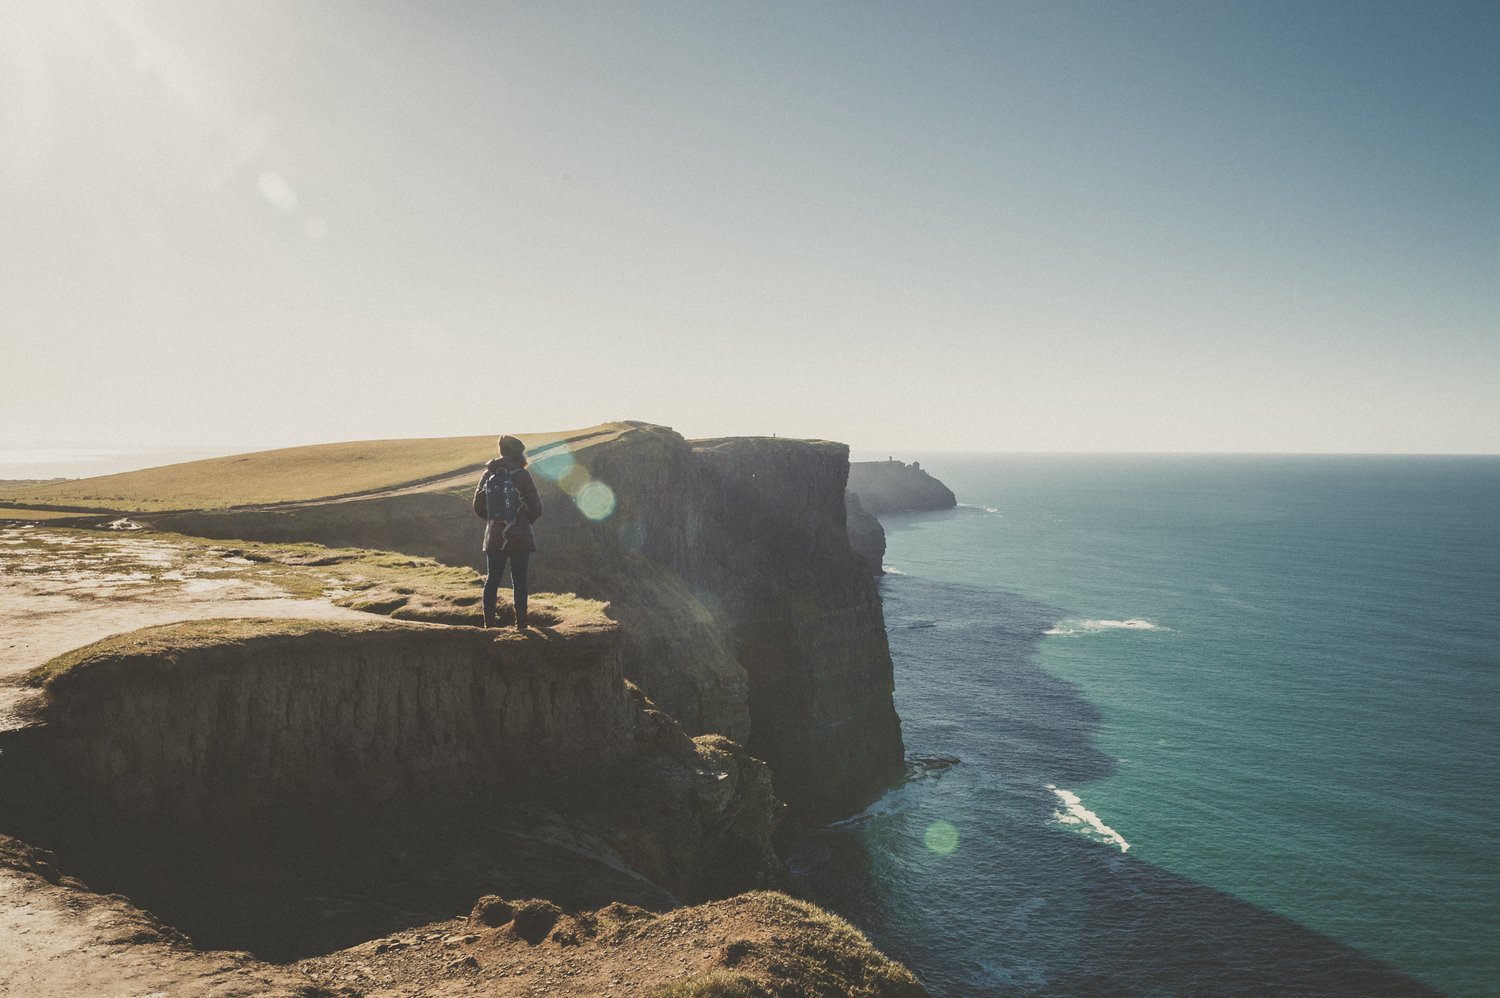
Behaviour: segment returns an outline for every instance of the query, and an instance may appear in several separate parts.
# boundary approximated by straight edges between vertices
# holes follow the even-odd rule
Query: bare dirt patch
[[[22,723],[22,704],[29,694],[18,684],[28,671],[67,651],[113,635],[156,624],[217,618],[369,619],[317,592],[294,592],[254,562],[232,563],[224,548],[169,536],[33,527],[0,528],[0,731]]]

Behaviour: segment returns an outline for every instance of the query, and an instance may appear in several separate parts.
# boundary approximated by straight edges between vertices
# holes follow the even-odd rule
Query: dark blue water
[[[881,583],[913,780],[859,819],[816,836],[797,860],[809,889],[915,968],[936,995],[1065,994],[1493,994],[1500,990],[1500,724],[1500,460],[1474,458],[930,457],[922,464],[956,490],[964,509],[885,520],[892,574]]]

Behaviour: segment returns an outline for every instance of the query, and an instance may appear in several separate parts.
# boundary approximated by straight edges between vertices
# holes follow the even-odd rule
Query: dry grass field
[[[40,521],[61,520],[77,518],[81,515],[88,515],[74,512],[51,510],[37,510],[21,508],[0,503],[0,522],[11,520],[30,522]]]
[[[0,518],[19,516],[17,505],[59,509],[135,512],[224,508],[298,502],[391,490],[476,471],[497,454],[495,435],[334,443],[267,451],[183,463],[106,476],[43,484],[0,488]],[[583,443],[611,437],[624,430],[624,424],[604,424],[586,429],[521,435],[530,451],[563,441]]]

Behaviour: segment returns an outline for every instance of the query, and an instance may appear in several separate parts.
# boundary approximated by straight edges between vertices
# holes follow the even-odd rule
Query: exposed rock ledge
[[[609,858],[682,900],[713,896],[770,882],[776,866],[770,843],[774,806],[767,768],[727,740],[705,736],[696,743],[618,675],[616,628],[597,604],[544,631],[525,634],[417,624],[242,620],[166,625],[108,639],[55,661],[34,675],[47,686],[38,724],[16,735],[7,749],[5,795],[20,803],[49,840],[68,840],[100,828],[214,846],[229,856],[254,843],[292,834],[309,821],[352,829],[405,812],[472,807],[475,800],[572,802],[570,820],[608,846]],[[629,801],[610,791],[622,781],[630,786]]]
[[[716,897],[776,879],[770,835],[775,806],[766,767],[722,736],[689,738],[618,673],[618,631],[599,606],[574,600],[556,623],[530,634],[383,621],[212,620],[150,628],[98,642],[32,672],[46,695],[33,725],[6,734],[0,784],[9,829],[59,846],[64,859],[0,834],[0,992],[44,996],[73,994],[81,983],[100,994],[355,996],[602,994],[647,998],[667,987],[735,987],[734,994],[838,994],[921,998],[921,984],[840,920],[782,895],[758,893],[682,908],[679,901]],[[419,872],[438,878],[464,849],[482,854],[464,870],[471,900],[487,883],[541,884],[552,898],[634,896],[666,915],[619,902],[595,909],[546,901],[482,903],[468,922],[412,919],[410,896],[397,908],[380,900],[383,881],[401,876],[389,859],[373,858],[375,881],[319,901],[375,894],[374,932],[344,927],[345,949],[307,942],[297,907],[248,898],[311,838],[352,866],[383,827],[403,849],[432,850]],[[292,963],[194,948],[171,913],[185,911],[210,935],[258,904],[258,914],[317,954]],[[96,895],[61,870],[87,870],[171,919],[171,928],[118,894]],[[453,821],[472,825],[461,850],[433,841]],[[328,875],[313,864],[296,879],[295,901]],[[222,917],[205,921],[181,895],[197,891]],[[325,910],[313,914],[324,939],[339,938]],[[454,892],[440,888],[427,901],[451,905]],[[507,829],[502,812],[524,815]]]

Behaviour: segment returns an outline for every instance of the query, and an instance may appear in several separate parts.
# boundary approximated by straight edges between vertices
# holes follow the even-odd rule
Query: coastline
[[[1002,792],[1055,834],[1035,837],[1039,850],[1071,851],[1048,782],[1069,791],[1132,846],[1094,871],[1117,879],[1142,862],[1157,871],[1146,880],[1199,899],[1203,925],[1232,930],[1231,910],[1251,929],[1285,941],[1288,951],[1327,960],[1394,993],[1480,994],[1492,956],[1481,941],[1486,897],[1481,884],[1450,869],[1440,881],[1438,843],[1451,855],[1482,855],[1487,831],[1470,834],[1435,822],[1419,787],[1386,783],[1423,758],[1442,766],[1429,777],[1468,788],[1494,786],[1483,742],[1464,753],[1420,749],[1426,709],[1469,719],[1445,730],[1481,731],[1486,673],[1461,665],[1494,654],[1496,634],[1475,625],[1484,559],[1496,532],[1464,530],[1469,515],[1451,505],[1461,493],[1482,504],[1500,460],[1219,461],[1211,458],[1109,462],[1024,457],[994,460],[1003,470],[980,482],[976,463],[940,471],[967,503],[1001,510],[988,516],[970,509],[883,518],[896,574],[882,581],[909,754],[961,756],[961,765],[909,792],[908,811],[870,834],[911,864],[925,824],[944,819],[959,827],[961,866],[990,870],[1016,852],[1000,844],[976,854],[967,847],[1004,822],[979,804]],[[1317,607],[1349,597],[1325,580],[1312,596],[1279,584],[1286,557],[1331,558],[1383,558],[1393,594],[1419,576],[1442,604],[1429,625],[1377,603],[1330,620]],[[1104,757],[1107,767],[1071,778],[1043,766],[1019,784],[997,758],[1025,760],[1026,749],[1066,758],[1086,716],[1054,711],[1069,698],[1039,691],[1027,711],[1006,706],[1027,689],[1026,673],[983,671],[1010,660],[1032,663],[1043,679],[1064,681],[1101,717],[1083,749]],[[1227,795],[1212,764],[1231,722],[1205,710],[1205,698],[1246,716],[1285,716],[1292,730],[1271,728],[1288,750],[1267,762],[1254,754],[1256,727],[1234,736]],[[1068,932],[1043,928],[1045,919],[1014,896],[987,909],[988,924],[1031,925],[1033,951],[1059,945]],[[1075,916],[1107,924],[1106,898],[1138,913],[1106,883],[1080,877],[1075,893],[1094,899]],[[1341,719],[1345,699],[1357,704],[1404,703],[1408,709],[1361,724]],[[1400,508],[1405,556],[1366,542]],[[1060,632],[1022,644],[1017,605],[1044,601],[1058,608],[1036,615],[1036,633]],[[1236,573],[1181,581],[1211,612],[1186,608],[1167,569]],[[1371,513],[1349,499],[1348,475],[1364,490],[1390,480],[1398,491],[1376,493]],[[1250,664],[1278,660],[1289,640],[1324,657],[1289,657],[1283,670],[1255,673]],[[955,732],[998,728],[997,740],[954,750]],[[933,966],[874,927],[871,935],[929,975]],[[986,980],[977,966],[963,985],[934,976],[933,991],[960,994]],[[1451,884],[1453,905],[1434,905],[1418,878]],[[1406,860],[1381,827],[1432,847]],[[1446,648],[1444,672],[1401,666]],[[1371,842],[1352,849],[1337,833],[1348,828],[1377,830]],[[1340,569],[1356,595],[1381,573]],[[1049,905],[1073,904],[1065,887],[1036,885]],[[951,929],[926,935],[958,962]],[[1181,727],[1177,736],[1141,725],[1143,713]],[[1095,945],[1127,966],[1142,960],[1111,949],[1103,929]],[[964,692],[940,709],[928,709],[949,682]],[[1375,897],[1361,866],[1388,871]],[[1294,971],[1267,948],[1266,973]],[[1238,870],[1255,881],[1229,890],[1225,872]],[[1333,993],[1360,993],[1335,976],[1321,986]],[[1260,817],[1260,788],[1283,801]],[[1019,842],[1027,823],[1014,814],[1006,836]],[[1191,925],[1177,922],[1185,952],[1192,951]],[[953,675],[966,655],[975,657],[973,674]],[[914,889],[897,875],[885,894]],[[969,950],[1013,952],[1008,941]],[[974,713],[971,702],[984,702],[999,714]],[[1326,728],[1337,742],[1307,740]],[[907,899],[920,913],[934,898]],[[1179,866],[1187,849],[1196,867]],[[1301,893],[1295,908],[1280,898]]]
[[[423,949],[458,895],[487,889],[523,909],[530,894],[568,905],[540,938],[565,948],[594,938],[683,934],[672,925],[704,919],[714,898],[751,899],[738,918],[746,948],[693,944],[690,966],[666,965],[615,990],[630,996],[698,978],[917,998],[923,987],[843,922],[796,902],[743,893],[779,882],[770,829],[788,801],[808,820],[845,815],[878,796],[901,759],[878,596],[843,531],[845,448],[838,443],[747,438],[689,442],[666,428],[628,422],[572,433],[568,467],[610,495],[608,508],[585,504],[546,474],[549,581],[610,600],[534,594],[531,632],[479,631],[466,474],[340,489],[348,474],[401,476],[402,460],[329,467],[349,444],[207,461],[111,478],[104,486],[41,486],[38,499],[82,502],[128,529],[103,530],[39,521],[5,529],[17,621],[44,604],[57,618],[48,649],[28,647],[17,724],[1,734],[6,825],[0,892],[16,904],[88,891],[74,876],[122,896],[104,899],[100,918],[135,920],[137,903],[169,918],[132,958],[130,974],[173,991],[219,959],[181,937],[266,955],[279,982],[296,980],[288,960],[335,943],[357,945],[336,960],[301,968],[331,988],[372,972],[405,975],[402,993],[427,994],[434,967],[382,965],[383,947]],[[525,929],[519,917],[468,953],[436,968],[444,987],[466,993],[513,994],[516,951],[499,944]],[[47,994],[76,968],[16,939],[28,956],[12,970]],[[778,762],[774,770],[714,730],[735,724],[736,710],[760,717],[751,747]],[[681,913],[656,928],[593,906],[610,898]],[[330,897],[370,894],[370,901],[299,914],[308,886]],[[68,651],[67,612],[92,624],[96,644]],[[476,792],[512,804],[510,817],[460,803]],[[381,855],[415,849],[420,856],[380,875]],[[469,447],[466,439],[431,442],[439,463]],[[151,610],[161,626],[132,631],[132,608]],[[781,547],[816,552],[787,573]],[[782,479],[799,482],[806,504],[787,506]],[[89,600],[123,604],[122,615],[89,614]],[[177,955],[163,962],[146,953],[159,938]],[[328,830],[349,828],[332,852]],[[25,934],[24,917],[0,929]],[[541,974],[536,985],[572,984]],[[401,454],[428,442],[399,441]]]

